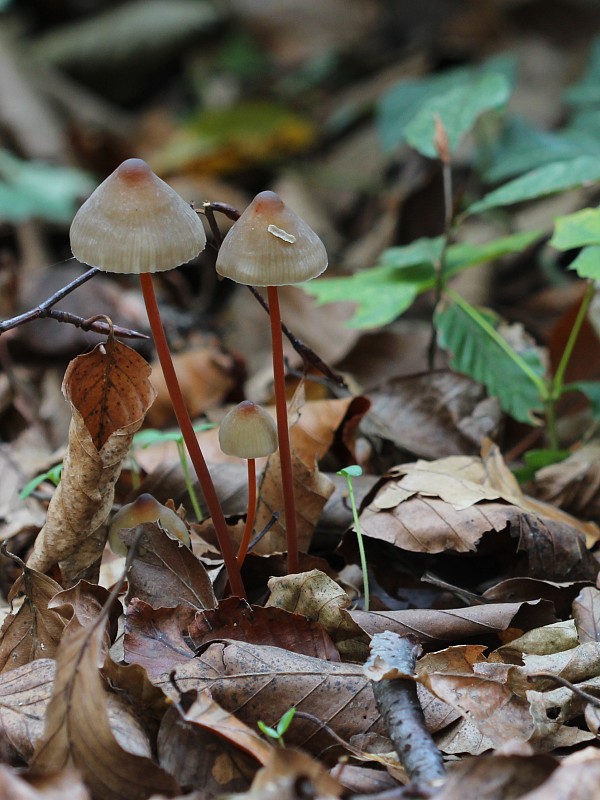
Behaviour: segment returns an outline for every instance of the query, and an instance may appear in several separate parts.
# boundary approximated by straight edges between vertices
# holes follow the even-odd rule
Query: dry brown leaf
[[[215,610],[198,612],[189,629],[189,635],[194,646],[197,651],[207,642],[219,639],[238,640],[256,644],[277,646],[293,652],[333,661],[340,661],[340,656],[329,635],[319,623],[300,613],[291,613],[281,608],[270,606],[252,606],[238,598],[231,597],[221,601]]]
[[[235,362],[232,356],[225,353],[214,341],[185,352],[176,354],[173,359],[183,395],[191,417],[195,418],[221,403],[234,388],[238,380]],[[153,365],[151,381],[156,393],[156,400],[147,415],[148,425],[161,429],[175,422],[173,407],[162,371],[158,365]]]
[[[460,641],[478,636],[482,638],[513,628],[521,629],[551,622],[555,619],[551,603],[543,601],[533,601],[529,603],[497,603],[454,609],[414,609],[398,611],[381,612],[349,611],[351,618],[370,636],[385,631],[390,631],[403,635],[411,634],[417,637],[421,643],[430,647],[443,642]]]
[[[434,459],[455,455],[478,454],[482,437],[492,437],[500,419],[500,409],[496,398],[487,398],[484,389],[469,378],[447,370],[443,370],[419,375],[412,375],[395,379],[369,393],[373,406],[365,421],[364,430],[390,440],[397,446],[421,458]]]
[[[52,692],[56,665],[53,659],[39,659],[0,675],[0,733],[7,746],[9,758],[19,761],[28,762],[34,750],[34,745],[43,733],[45,716]]]
[[[170,794],[177,790],[176,782],[149,758],[150,748],[143,732],[121,697],[107,692],[99,673],[99,666],[103,660],[105,625],[100,617],[95,623],[82,627],[73,619],[64,637],[58,654],[55,683],[47,713],[44,734],[37,742],[31,768],[35,774],[49,775],[71,763],[80,771],[93,794],[106,800],[127,800],[149,797],[155,790]]]
[[[252,728],[261,719],[268,725],[274,725],[291,706],[312,714],[328,724],[346,741],[355,734],[370,731],[383,732],[370,685],[363,673],[361,666],[327,661],[307,656],[290,653],[280,648],[252,645],[241,642],[224,643],[219,642],[211,645],[199,656],[176,668],[175,678],[180,691],[209,689],[216,702]],[[285,742],[316,753],[332,744],[330,736],[317,726],[303,719],[295,719],[285,735]],[[155,682],[166,693],[172,696],[174,692],[168,672]]]
[[[341,797],[345,789],[326,769],[323,765],[303,752],[287,748],[285,749],[272,749],[268,762],[257,774],[248,793],[229,796],[229,800],[295,800],[299,795],[298,786],[301,782],[303,795],[320,800]]]
[[[9,595],[10,602],[20,593],[24,593],[23,602],[16,614],[10,614],[5,621],[0,632],[0,671],[10,670],[39,658],[54,658],[66,621],[65,615],[48,607],[49,602],[63,587],[47,576],[29,568],[19,559],[15,559],[22,565],[23,573],[14,584]]]
[[[224,794],[247,789],[256,771],[258,763],[266,764],[273,747],[255,730],[241,722],[233,715],[221,708],[211,697],[208,691],[198,692],[187,692],[180,698],[179,705],[171,708],[164,717],[158,737],[159,760],[162,766],[178,775],[180,781],[183,785],[201,789],[207,798],[220,797]]]
[[[600,797],[600,754],[596,748],[588,747],[586,749],[568,756],[562,760],[546,781],[537,788],[521,795],[520,800],[580,800],[585,797],[594,800]],[[464,798],[464,793],[460,796]]]
[[[122,539],[127,546],[131,546],[137,532],[141,531],[136,553],[128,576],[129,586],[128,598],[136,597],[156,607],[167,607],[187,604],[199,609],[216,607],[217,603],[209,576],[205,568],[188,547],[177,539],[171,538],[157,523],[146,523],[135,529],[123,529],[120,534]]]
[[[54,775],[42,778],[26,777],[7,766],[0,764],[0,800],[66,800],[90,800],[90,794],[75,770],[68,769]]]
[[[270,579],[268,585],[271,593],[266,605],[270,607],[277,607],[296,614],[300,614],[319,623],[330,635],[343,659],[362,663],[368,655],[368,637],[363,629],[352,618],[348,611],[351,604],[350,598],[338,584],[318,569],[298,574]]]
[[[148,379],[150,369],[146,361],[133,350],[110,337],[106,342],[95,347],[93,351],[72,361],[67,369],[62,392],[71,404],[72,419],[61,481],[49,506],[46,522],[36,541],[28,566],[43,572],[58,562],[63,562],[63,576],[66,572],[72,578],[98,558],[98,553],[79,561],[78,550],[108,517],[113,500],[115,483],[135,432],[139,429],[154,398],[154,391]]]
[[[533,492],[539,499],[560,507],[573,514],[585,519],[600,520],[600,442],[592,441],[575,450],[569,457],[560,463],[548,466],[538,471],[532,484]]]
[[[582,643],[593,641],[600,642],[600,590],[594,587],[584,587],[573,603],[573,617],[576,623],[579,640]]]
[[[127,607],[125,622],[124,647],[124,657],[127,662],[142,665],[153,680],[166,673],[178,665],[192,658],[194,654],[184,638],[194,618],[194,610],[190,605],[155,609],[141,600],[134,598]]]

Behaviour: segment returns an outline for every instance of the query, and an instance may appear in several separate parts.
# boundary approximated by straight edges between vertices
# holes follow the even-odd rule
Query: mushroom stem
[[[207,465],[199,445],[178,381],[160,315],[151,275],[147,273],[140,273],[140,282],[149,321],[157,352],[176,418],[206,501],[216,532],[232,591],[236,595],[245,598],[246,594],[234,553],[227,526]]]
[[[286,535],[288,552],[288,573],[293,574],[299,571],[297,530],[291,452],[288,423],[285,383],[285,373],[281,319],[277,286],[267,286],[267,293],[270,315],[273,361],[274,387],[282,485]]]
[[[247,553],[254,526],[256,514],[257,495],[256,476],[256,465],[254,457],[247,460],[248,488],[248,496],[247,517],[243,535],[237,554],[237,563],[240,568]]]

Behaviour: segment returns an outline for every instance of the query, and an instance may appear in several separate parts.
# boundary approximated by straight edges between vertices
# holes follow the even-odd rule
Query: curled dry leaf
[[[40,778],[26,777],[7,766],[0,764],[0,800],[66,800],[90,800],[90,794],[75,770],[67,769],[53,775]]]
[[[205,568],[188,547],[178,540],[171,537],[157,523],[145,523],[136,529],[126,529],[120,532],[121,538],[127,546],[131,545],[141,527],[141,533],[136,552],[128,578],[129,582],[129,597],[136,597],[156,607],[166,607],[187,604],[199,609],[214,608],[217,604],[210,579]]]
[[[369,635],[390,631],[403,635],[413,635],[424,645],[431,647],[438,645],[442,642],[459,641],[476,637],[482,638],[505,631],[509,628],[523,629],[555,621],[552,604],[546,601],[533,601],[529,603],[497,603],[454,609],[413,609],[400,611],[378,612],[349,611],[351,618]]]
[[[276,647],[252,645],[241,642],[224,643],[218,642],[210,645],[201,655],[176,668],[175,679],[180,690],[195,689],[199,691],[209,689],[215,701],[224,708],[252,727],[260,720],[273,726],[292,705],[310,714],[329,725],[346,742],[355,734],[367,732],[383,732],[370,685],[363,673],[361,666],[334,662],[292,653]],[[332,744],[330,736],[319,727],[303,719],[295,719],[285,735],[286,743],[317,753]],[[169,673],[156,680],[157,685],[172,697],[173,691]]]
[[[8,749],[8,758],[28,762],[34,752],[34,744],[43,733],[45,716],[52,692],[56,666],[55,661],[51,659],[39,659],[0,675],[0,734]]]
[[[317,622],[328,632],[344,660],[354,661],[362,663],[368,655],[368,637],[364,630],[354,621],[348,611],[351,604],[350,598],[338,584],[318,569],[311,571],[269,580],[268,586],[271,593],[266,607],[277,607],[306,617]]]
[[[340,656],[329,635],[318,622],[301,613],[292,613],[273,606],[263,607],[249,605],[244,601],[234,597],[223,599],[215,610],[198,612],[190,627],[189,635],[196,649],[206,642],[220,639],[239,640],[255,644],[277,646],[293,652],[333,661],[340,661]]]
[[[82,563],[77,556],[80,546],[100,527],[107,517],[113,502],[114,487],[135,432],[141,427],[144,417],[154,398],[154,391],[149,381],[150,368],[144,359],[133,350],[110,337],[105,344],[99,344],[88,354],[79,356],[70,363],[63,382],[63,393],[71,405],[72,419],[61,481],[50,503],[46,522],[37,539],[28,565],[43,572],[56,563],[68,560],[67,571],[75,574],[90,566],[89,555]]]
[[[585,519],[600,520],[600,441],[592,441],[576,450],[566,459],[559,463],[545,467],[537,472],[532,487],[533,492],[539,499],[558,506],[575,515]]]
[[[52,579],[30,568],[18,559],[22,566],[23,572],[12,587],[9,597],[10,602],[23,591],[24,595],[22,604],[16,614],[10,614],[6,619],[0,632],[0,671],[7,671],[40,658],[53,658],[55,653],[68,617],[48,607],[49,601],[63,588]]]
[[[590,642],[593,641],[600,642],[600,590],[594,587],[584,587],[573,603],[573,615],[577,628],[580,643]]]
[[[63,638],[56,665],[56,676],[51,699],[47,712],[44,734],[36,743],[31,769],[33,773],[41,775],[51,774],[72,763],[83,776],[93,795],[108,800],[130,800],[134,798],[148,798],[155,790],[170,794],[178,790],[175,781],[148,757],[149,745],[140,726],[121,698],[107,692],[98,668],[104,657],[105,625],[100,617],[96,622],[83,628],[73,619]],[[120,726],[116,729],[112,727],[111,720]]]
[[[383,483],[360,517],[363,535],[389,542],[405,550],[428,553],[474,551],[485,532],[509,530],[513,536],[519,536],[518,549],[527,552],[530,575],[554,579],[590,579],[598,573],[595,562],[586,550],[584,535],[588,540],[597,538],[598,528],[592,523],[583,523],[559,510],[523,495],[513,476],[505,465],[497,448],[488,444],[484,446],[482,457],[454,456],[432,462],[421,461],[395,468],[392,480]]]

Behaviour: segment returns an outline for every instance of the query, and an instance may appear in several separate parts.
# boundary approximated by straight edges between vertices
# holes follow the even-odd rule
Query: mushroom
[[[125,505],[115,514],[110,524],[108,539],[111,550],[118,555],[127,555],[127,548],[119,537],[119,532],[124,529],[134,528],[139,525],[148,522],[156,522],[172,536],[183,542],[186,546],[190,547],[190,536],[186,525],[176,512],[160,503],[151,495],[147,493],[143,493],[134,501]]]
[[[155,175],[142,159],[133,158],[125,161],[100,184],[78,211],[71,226],[70,235],[72,252],[79,261],[104,271],[122,273],[139,273],[142,291],[155,344],[176,417],[214,524],[232,591],[243,598],[245,593],[226,523],[207,465],[199,445],[178,381],[158,308],[151,272],[173,269],[197,256],[205,248],[206,240],[203,224],[194,210],[167,184]]]
[[[225,454],[239,457],[247,460],[248,480],[248,505],[246,523],[237,555],[237,562],[240,567],[244,561],[254,526],[257,499],[255,459],[268,456],[277,450],[278,442],[276,424],[270,415],[262,408],[253,402],[246,399],[227,413],[221,422],[218,435],[221,449]]]
[[[319,276],[327,268],[327,254],[323,244],[315,232],[273,192],[265,191],[258,194],[229,231],[220,248],[216,263],[217,273],[239,283],[267,288],[272,341],[274,385],[288,556],[288,572],[298,572],[298,548],[292,465],[285,390],[285,371],[278,290],[278,286],[303,282]]]

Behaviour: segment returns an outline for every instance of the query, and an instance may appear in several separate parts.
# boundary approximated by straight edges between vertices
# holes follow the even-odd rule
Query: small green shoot
[[[192,481],[186,454],[183,436],[179,430],[167,431],[163,431],[155,429],[145,429],[135,434],[133,441],[133,448],[139,448],[144,449],[153,445],[159,444],[170,441],[175,442],[177,449],[186,487],[193,510],[196,516],[197,522],[202,522],[204,515],[196,492]],[[201,423],[194,426],[194,431],[197,432],[208,430],[216,426],[212,423]]]
[[[41,483],[48,481],[54,484],[54,486],[58,486],[61,477],[63,466],[62,462],[56,465],[55,465],[45,472],[36,476],[25,485],[19,494],[19,499],[23,500],[30,496]]]
[[[280,747],[286,748],[285,747],[284,737],[295,715],[296,711],[296,707],[292,707],[287,711],[285,712],[278,722],[275,728],[266,725],[263,721],[259,720],[257,725],[261,732],[268,737],[277,741]]]
[[[353,515],[354,525],[357,537],[363,578],[364,598],[364,610],[369,612],[370,603],[370,599],[367,564],[363,538],[353,489],[352,478],[361,476],[363,472],[359,465],[351,465],[338,471],[337,474],[345,478],[347,483],[349,500],[351,505]]]

